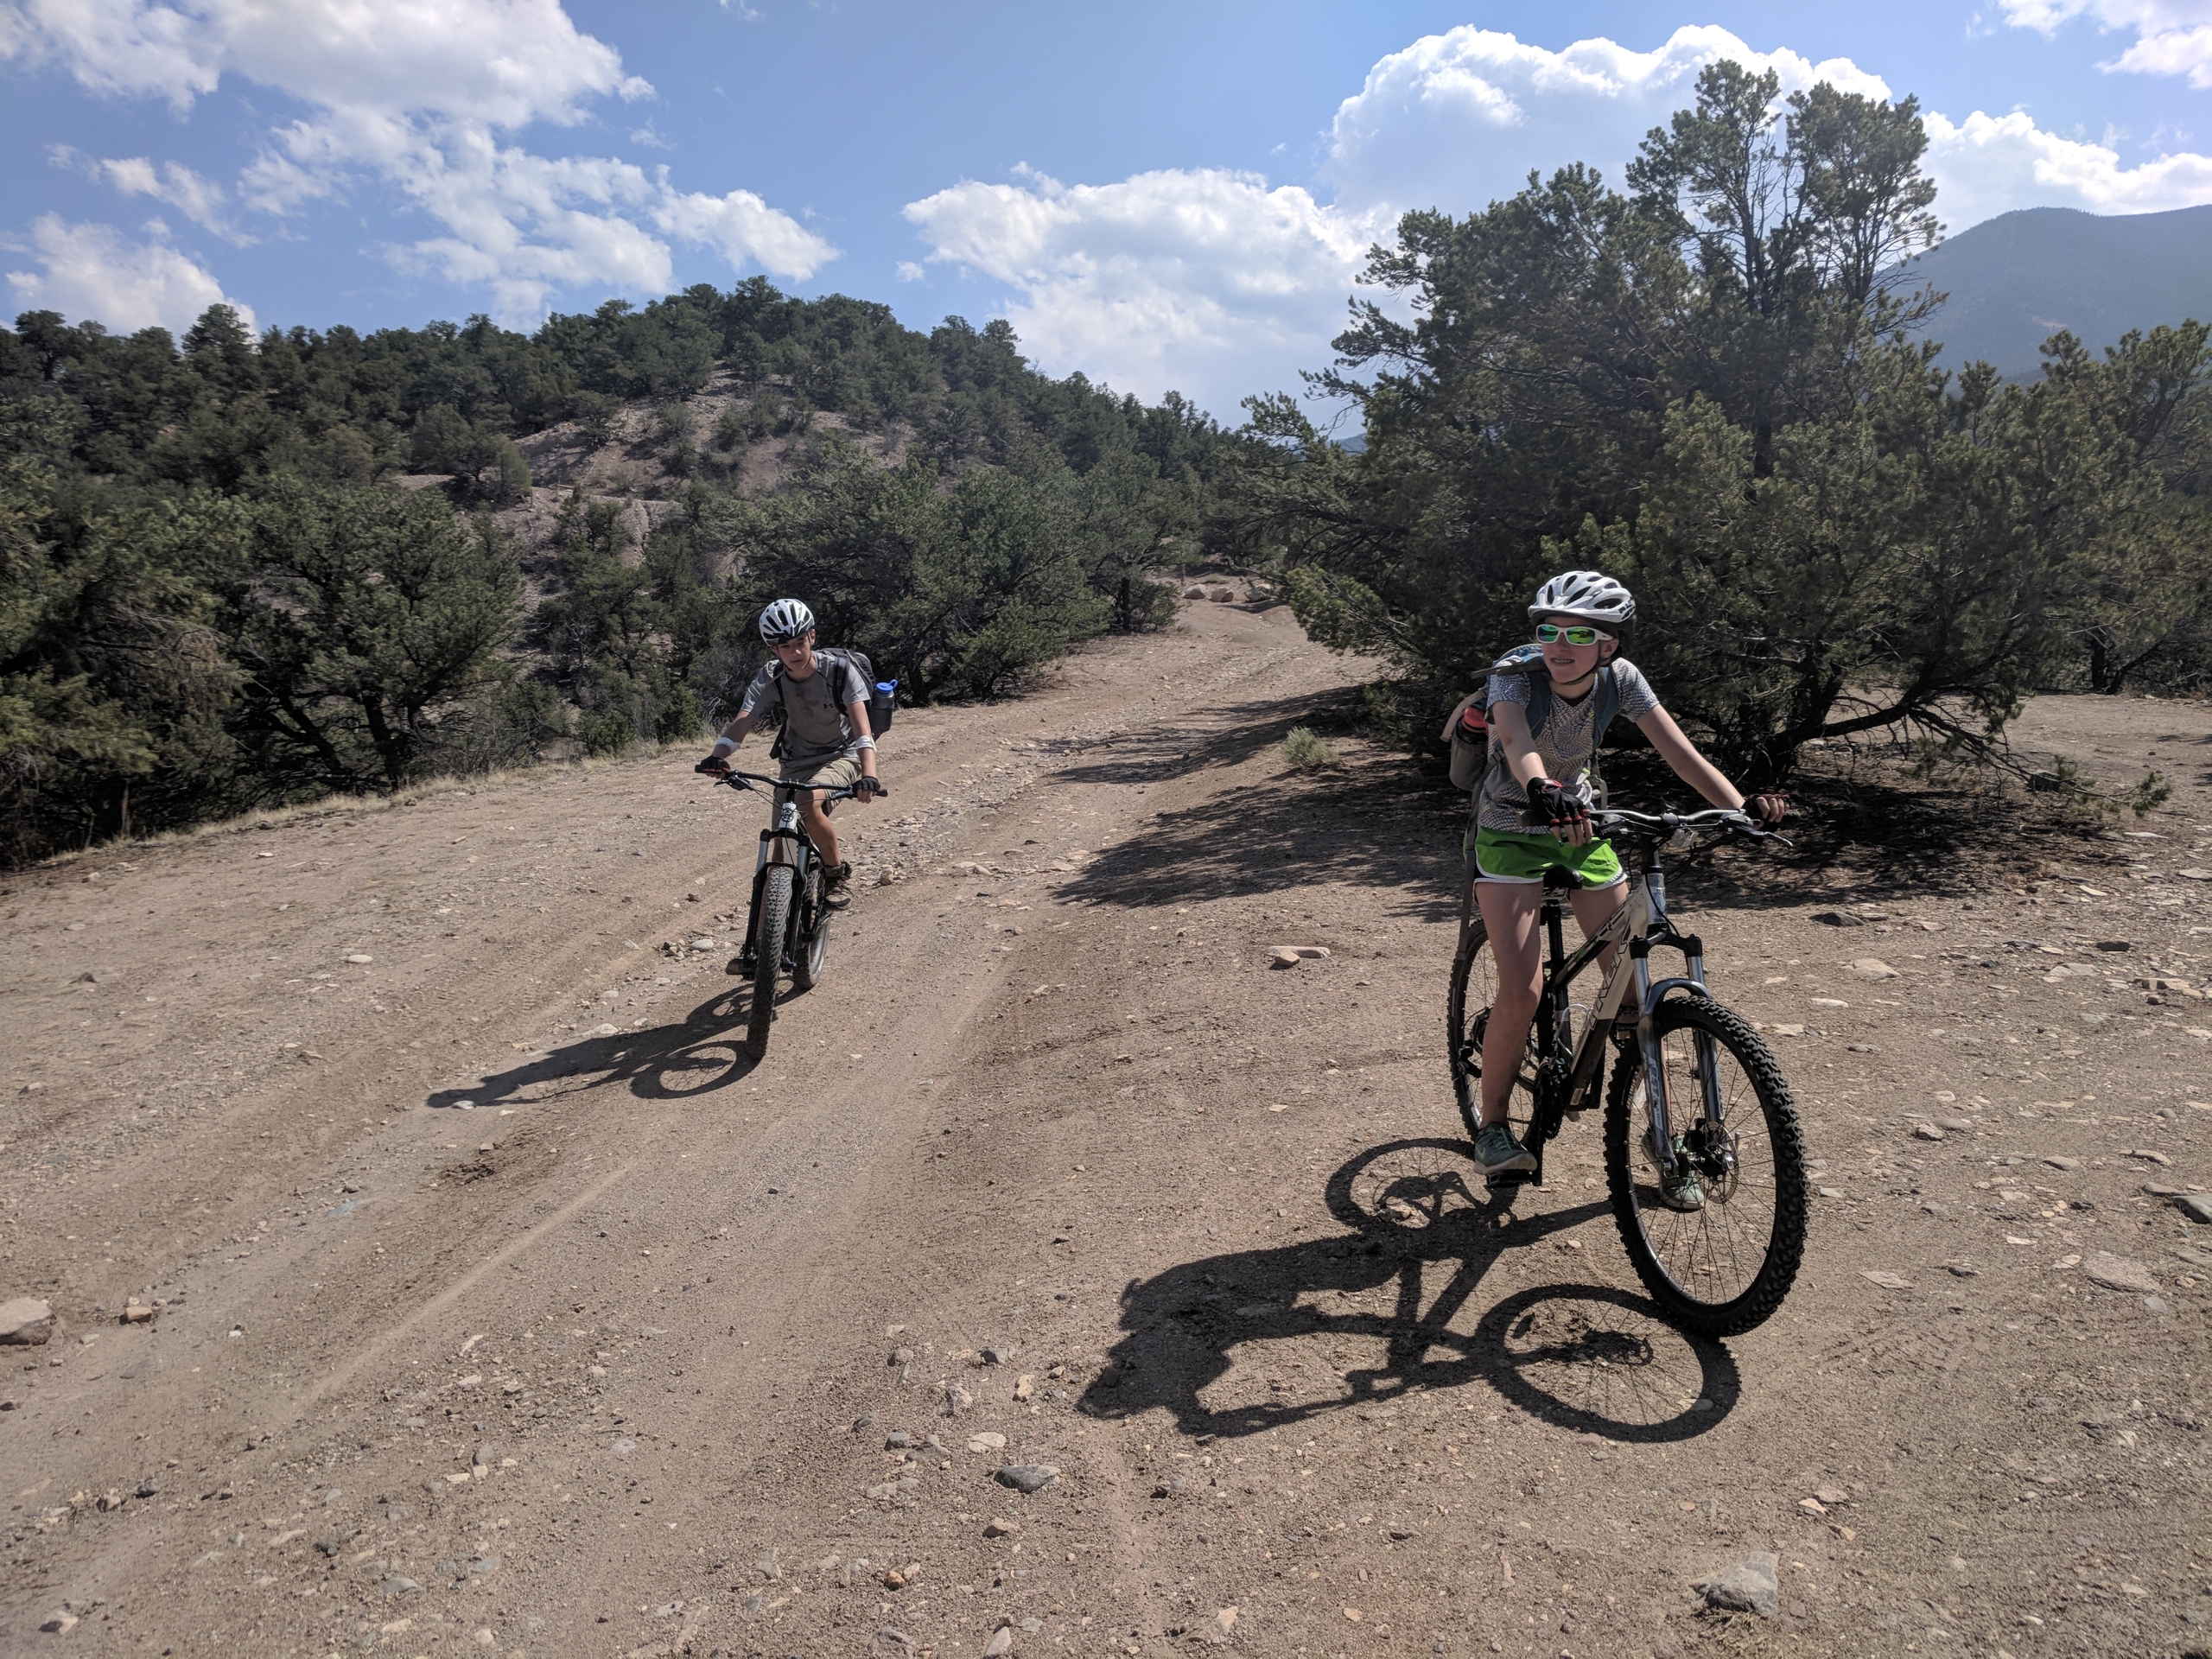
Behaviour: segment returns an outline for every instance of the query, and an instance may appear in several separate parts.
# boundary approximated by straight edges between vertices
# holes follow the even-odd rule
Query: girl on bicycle
[[[1529,610],[1541,654],[1522,671],[1493,671],[1487,684],[1488,764],[1476,791],[1470,874],[1495,956],[1499,981],[1483,1046],[1478,1161],[1489,1175],[1535,1168],[1536,1161],[1507,1125],[1509,1099],[1541,988],[1539,914],[1547,873],[1560,869],[1574,880],[1571,904],[1586,940],[1602,929],[1627,899],[1627,875],[1612,847],[1593,835],[1589,812],[1596,799],[1592,775],[1596,758],[1601,671],[1611,676],[1618,711],[1634,721],[1676,774],[1715,807],[1750,811],[1767,824],[1778,823],[1787,811],[1787,796],[1773,791],[1746,799],[1683,734],[1643,675],[1618,652],[1635,615],[1635,601],[1624,586],[1599,572],[1579,569],[1557,575],[1541,586]],[[1696,1209],[1702,1201],[1692,1172],[1681,1191],[1663,1195],[1676,1207]],[[1618,1024],[1632,1031],[1635,1010],[1624,1007]],[[1470,697],[1453,715],[1454,729],[1477,698]],[[1532,680],[1541,673],[1548,696],[1535,697]],[[1531,704],[1542,709],[1532,731]],[[1548,827],[1529,834],[1531,818]]]

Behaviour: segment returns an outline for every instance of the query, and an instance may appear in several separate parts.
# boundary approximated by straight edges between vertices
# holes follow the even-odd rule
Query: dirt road
[[[1178,632],[1086,652],[1042,695],[979,710],[904,712],[884,751],[891,799],[844,817],[871,886],[835,933],[827,983],[785,1007],[759,1067],[735,1048],[747,991],[723,974],[762,809],[691,776],[688,756],[546,774],[55,865],[7,881],[3,1295],[49,1299],[58,1327],[45,1345],[0,1349],[10,1537],[0,1649],[49,1654],[1160,1654],[1217,1643],[1262,1654],[2180,1654],[2212,1643],[2204,1420],[2212,1235],[2154,1187],[2201,1190],[2212,1126],[2204,976],[2211,720],[2202,707],[2038,702],[2025,730],[2124,782],[2156,764],[2184,786],[2141,833],[1939,870],[1874,849],[1831,868],[1726,857],[1675,881],[1709,942],[1716,992],[1764,1024],[1804,1106],[1821,1192],[1803,1275],[1772,1324],[1724,1347],[1691,1344],[1649,1316],[1605,1211],[1595,1122],[1569,1127],[1544,1188],[1493,1212],[1455,1142],[1440,1015],[1456,916],[1457,810],[1357,741],[1339,772],[1300,779],[1280,760],[1291,724],[1346,730],[1360,666],[1308,645],[1286,615],[1195,604]],[[1705,1611],[1693,1586],[1760,1551],[1776,1554],[1777,1617]],[[1434,1176],[1432,1208],[1377,1205],[1382,1179]],[[1327,945],[1328,959],[1271,971],[1278,944]],[[1058,1471],[1033,1493],[994,1478],[1008,1465]]]

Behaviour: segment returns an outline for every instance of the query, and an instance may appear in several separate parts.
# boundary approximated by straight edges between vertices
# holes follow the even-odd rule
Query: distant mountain
[[[1942,365],[1954,370],[1975,358],[1988,360],[2009,378],[2033,376],[2040,368],[2040,343],[2063,327],[2098,351],[2129,331],[2192,318],[2212,322],[2212,205],[2155,213],[2107,217],[2063,208],[2022,209],[1977,225],[1910,263],[1906,272],[1913,286],[1929,282],[1951,297],[1926,327],[1928,334],[1943,342]]]

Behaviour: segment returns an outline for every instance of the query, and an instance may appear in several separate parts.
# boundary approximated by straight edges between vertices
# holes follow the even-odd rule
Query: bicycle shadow
[[[1077,1402],[1085,1414],[1111,1420],[1165,1407],[1185,1433],[1244,1437],[1346,1408],[1374,1408],[1420,1393],[1484,1382],[1504,1401],[1558,1427],[1624,1442],[1657,1443],[1693,1440],[1725,1421],[1741,1395],[1741,1376],[1724,1345],[1674,1330],[1645,1297],[1607,1284],[1553,1282],[1518,1288],[1465,1323],[1478,1288],[1500,1262],[1609,1211],[1603,1201],[1525,1217],[1477,1194],[1464,1142],[1426,1138],[1391,1142],[1361,1154],[1332,1173],[1325,1192],[1331,1210],[1350,1230],[1334,1236],[1189,1262],[1128,1287],[1122,1298],[1122,1337],[1110,1351],[1108,1366]]]
[[[744,1052],[740,1029],[749,1005],[750,982],[734,979],[676,1022],[602,1036],[590,1035],[528,1057],[510,1068],[485,1073],[481,1084],[434,1090],[424,1101],[430,1109],[479,1109],[509,1102],[544,1098],[538,1091],[582,1074],[604,1072],[574,1092],[585,1093],[612,1086],[626,1087],[639,1098],[679,1101],[709,1095],[752,1075],[761,1065]]]

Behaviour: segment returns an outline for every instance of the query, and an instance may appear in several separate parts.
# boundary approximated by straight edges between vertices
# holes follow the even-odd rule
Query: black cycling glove
[[[879,779],[864,774],[855,782],[853,788],[855,798],[865,798],[874,796],[887,796],[887,791]]]
[[[694,771],[701,774],[717,777],[726,777],[733,771],[728,760],[712,754],[698,762]]]
[[[1528,785],[1527,791],[1532,813],[1558,831],[1586,834],[1592,827],[1586,804],[1565,785],[1546,778]]]

